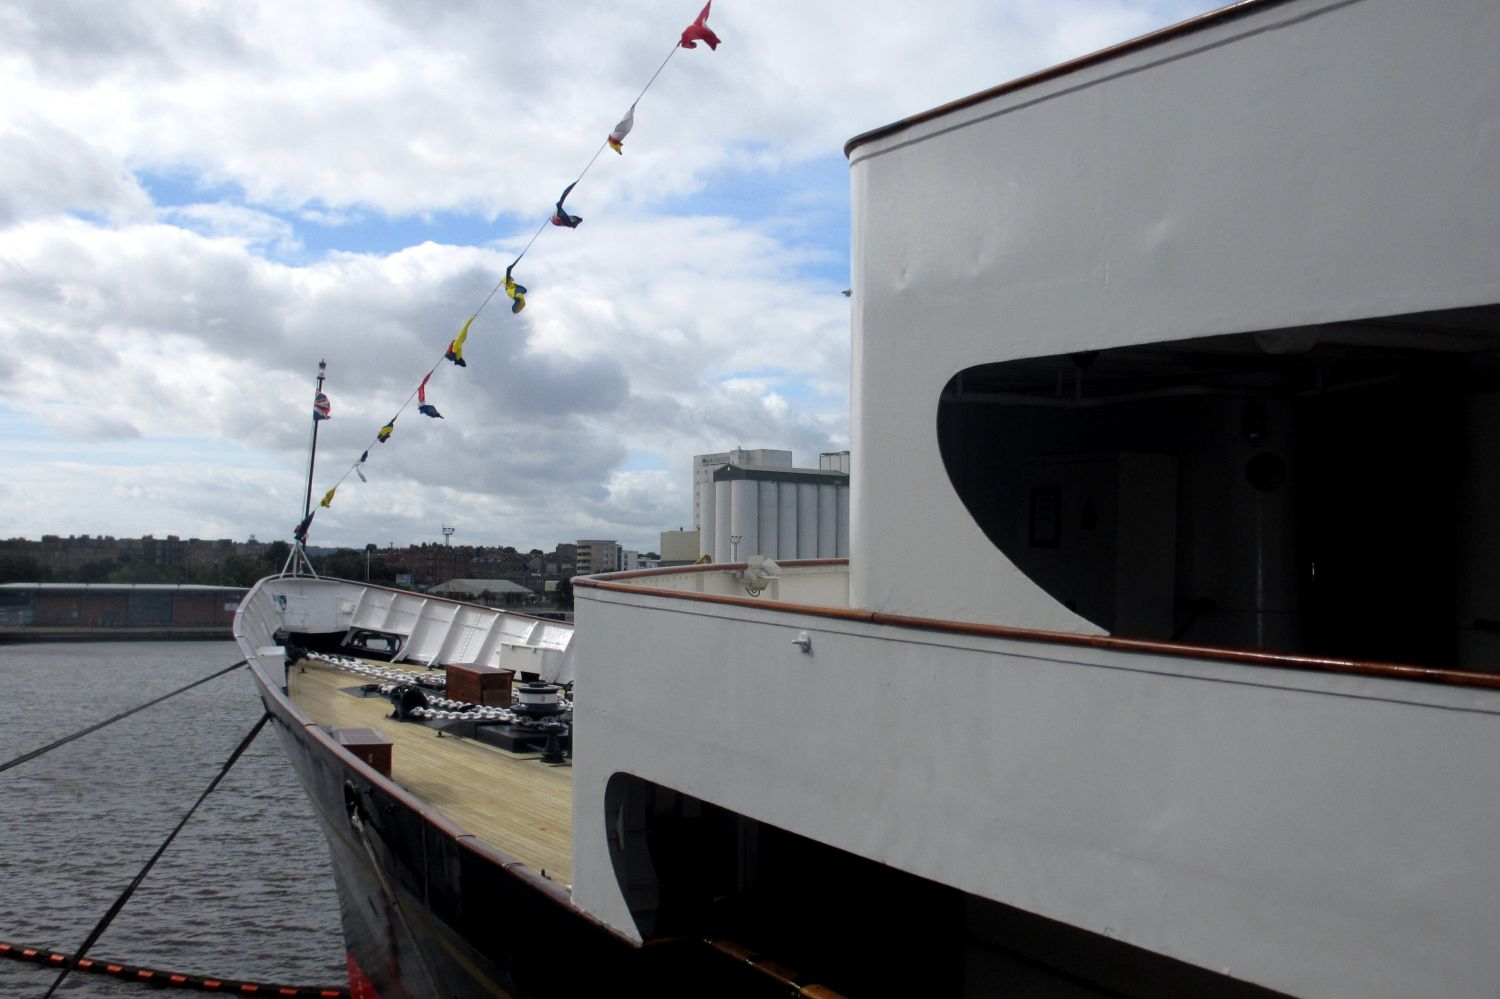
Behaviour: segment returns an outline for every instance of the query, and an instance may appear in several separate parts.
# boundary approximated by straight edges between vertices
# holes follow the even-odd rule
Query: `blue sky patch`
[[[849,282],[850,210],[848,164],[842,155],[828,155],[771,171],[751,165],[721,170],[711,175],[704,188],[677,206],[663,206],[666,213],[681,216],[709,215],[729,218],[764,231],[796,247],[814,249],[822,259],[802,268],[806,274],[847,288]],[[753,149],[747,153],[746,162],[754,161]]]
[[[239,185],[230,183],[206,183],[201,176],[185,172],[147,172],[138,173],[136,178],[159,208],[171,210],[202,204],[226,203],[265,213],[290,225],[301,250],[294,252],[280,251],[271,255],[288,263],[309,263],[335,252],[390,254],[427,242],[458,246],[477,246],[522,235],[533,222],[505,214],[493,220],[476,213],[453,211],[389,216],[375,209],[358,206],[331,208],[314,202],[290,210],[250,202]],[[178,218],[177,223],[200,232],[204,229]]]
[[[659,454],[652,452],[630,449],[627,453],[626,462],[620,467],[620,471],[649,471],[664,470],[667,466]]]

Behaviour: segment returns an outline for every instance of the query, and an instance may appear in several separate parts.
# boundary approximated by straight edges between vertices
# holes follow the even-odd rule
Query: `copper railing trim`
[[[696,563],[684,565],[645,569],[629,570],[586,576],[573,577],[574,585],[593,586],[600,580],[614,581],[652,576],[690,574],[705,572],[721,572],[727,570],[743,570],[749,563],[741,562],[726,563]],[[822,559],[775,560],[781,568],[846,567],[850,561],[846,558],[824,558]]]
[[[677,574],[685,570],[726,572],[744,568],[745,563],[719,563],[650,570],[641,570],[574,579],[575,587],[687,600],[917,630],[1056,645],[1087,647],[1139,654],[1152,654],[1303,671],[1358,675],[1448,685],[1500,689],[1500,674],[1388,662],[1333,658],[1107,636],[1089,635],[931,618],[864,609],[822,606],[628,584],[620,580]],[[847,560],[808,560],[778,562],[784,567],[847,565]]]
[[[1074,59],[1043,69],[854,136],[845,143],[844,152],[848,158],[856,147],[999,96],[1024,89],[1171,39],[1196,32],[1215,24],[1237,18],[1261,9],[1278,5],[1289,0],[1241,0],[1216,9]]]

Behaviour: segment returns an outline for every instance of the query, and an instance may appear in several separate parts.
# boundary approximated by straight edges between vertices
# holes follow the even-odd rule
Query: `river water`
[[[0,940],[72,952],[186,812],[263,712],[247,672],[241,668],[0,775]],[[326,844],[271,726],[267,726],[196,813],[94,947],[89,956],[173,971],[288,985],[341,985],[346,980],[338,913]],[[227,666],[242,657],[233,641],[210,642],[44,643],[0,646],[0,763]],[[56,970],[0,958],[0,997],[42,996],[56,975]],[[58,994],[110,997],[152,996],[157,990],[75,971]]]

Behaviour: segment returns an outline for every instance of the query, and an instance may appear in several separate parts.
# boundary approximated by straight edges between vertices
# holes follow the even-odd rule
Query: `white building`
[[[701,530],[704,488],[711,488],[712,476],[716,470],[730,464],[746,467],[768,467],[791,468],[794,456],[790,450],[736,448],[723,452],[695,455],[693,459],[694,487],[694,527]]]
[[[820,454],[819,469],[826,470],[839,471],[850,475],[850,450],[836,452],[824,452]]]
[[[753,553],[776,559],[843,558],[849,555],[849,475],[839,471],[782,467],[747,467],[731,464],[714,471],[710,488],[698,491],[703,502],[700,548],[716,562],[744,561]]]
[[[679,528],[675,531],[662,531],[659,551],[661,564],[671,565],[691,563],[697,559],[701,552],[699,541],[701,533],[697,530],[684,530]]]

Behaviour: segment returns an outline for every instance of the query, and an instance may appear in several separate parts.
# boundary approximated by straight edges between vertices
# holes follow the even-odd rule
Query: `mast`
[[[312,429],[303,517],[304,520],[311,511],[311,503],[318,431],[320,422],[315,409],[312,418]],[[322,389],[326,376],[326,359],[320,359],[317,377],[317,384],[315,392],[315,402]]]
[[[322,397],[322,387],[326,377],[326,359],[320,359],[313,407],[311,440],[309,450],[309,458],[302,524],[306,524],[312,511],[311,501],[315,464],[319,417],[318,404]],[[316,578],[317,574],[305,550],[305,533],[301,535],[294,535],[293,547],[282,570],[283,574],[299,575],[304,564],[309,574]]]

